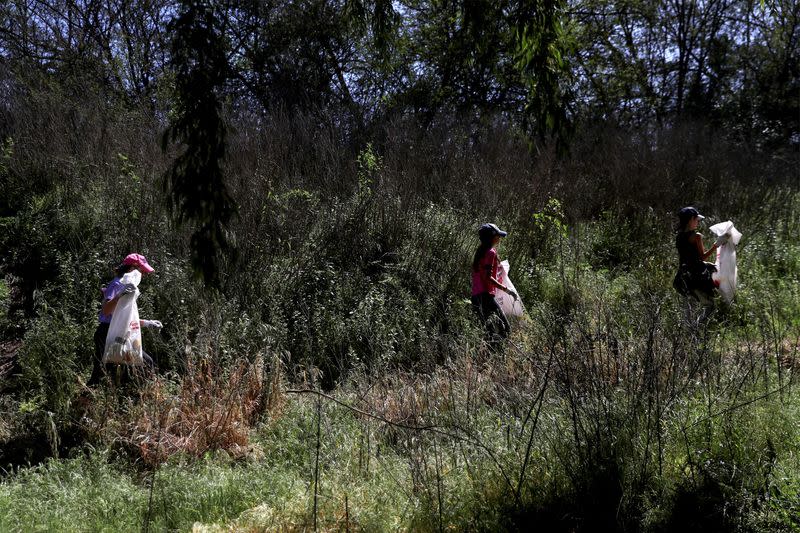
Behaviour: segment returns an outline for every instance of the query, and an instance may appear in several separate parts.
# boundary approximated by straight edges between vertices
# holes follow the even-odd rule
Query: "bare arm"
[[[717,249],[716,243],[707,250],[705,250],[701,235],[698,233],[694,235],[693,240],[702,260],[707,259],[709,255]]]
[[[110,300],[104,301],[102,305],[102,313],[107,316],[112,315],[115,309],[119,299],[122,295],[122,293],[117,295],[117,296]]]
[[[113,287],[111,294],[117,293],[111,298],[105,299],[102,304],[102,313],[107,316],[112,315],[115,310],[120,298],[127,292],[131,292],[135,290],[132,285],[128,286],[125,286],[118,284]],[[110,294],[106,291],[109,289],[105,289],[103,294]]]
[[[490,285],[496,287],[505,292],[509,294],[510,289],[501,283],[492,275],[492,271],[494,270],[493,266],[486,265],[486,270],[485,275],[487,279],[488,283],[485,285],[489,286]],[[495,264],[499,261],[495,256],[494,260]]]
[[[489,279],[490,283],[494,286],[502,290],[507,293],[509,293],[510,289],[502,284],[496,279],[492,276],[490,274]]]

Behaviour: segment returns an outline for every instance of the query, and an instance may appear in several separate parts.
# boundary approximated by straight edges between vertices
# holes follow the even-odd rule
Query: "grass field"
[[[287,287],[334,309],[286,318],[283,327],[256,323],[257,306],[242,313],[221,301],[206,302],[200,321],[205,330],[186,352],[184,365],[146,384],[81,393],[73,376],[87,367],[52,360],[53,317],[40,319],[25,336],[20,378],[31,386],[42,375],[64,383],[66,388],[5,397],[4,439],[42,426],[40,447],[57,449],[62,457],[7,472],[0,487],[0,530],[203,530],[515,530],[533,521],[546,530],[592,530],[595,526],[621,530],[791,530],[800,527],[800,399],[798,390],[800,306],[800,244],[796,241],[798,204],[794,194],[788,223],[771,224],[755,214],[736,223],[745,235],[739,250],[740,287],[733,306],[719,305],[709,317],[671,292],[673,253],[667,219],[648,214],[636,221],[636,233],[611,214],[571,226],[551,201],[528,229],[514,227],[499,253],[512,259],[512,275],[528,310],[501,353],[486,350],[464,294],[445,294],[446,316],[441,315],[440,293],[427,295],[414,285],[432,277],[444,280],[463,277],[419,265],[418,250],[399,240],[398,260],[360,278],[369,285],[345,319],[338,319],[358,283],[338,278],[341,269],[314,267],[300,284]],[[444,229],[457,226],[456,213],[430,210],[402,216],[443,228],[424,251],[451,250],[465,263],[472,242]],[[270,347],[273,337],[311,335],[316,330],[327,336],[309,339],[305,358]],[[67,319],[55,331],[81,340],[83,326]],[[539,242],[536,260],[519,260],[535,237]],[[170,289],[169,271],[145,292]],[[368,244],[387,230],[378,223],[363,237]],[[315,349],[327,355],[325,370],[314,364]],[[252,334],[262,335],[262,352],[253,352]],[[329,293],[320,297],[309,291],[309,282]],[[342,356],[336,345],[350,340]]]

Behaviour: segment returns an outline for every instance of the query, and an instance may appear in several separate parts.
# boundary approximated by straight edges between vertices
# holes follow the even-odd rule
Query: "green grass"
[[[290,402],[288,412],[274,424],[258,432],[247,459],[234,463],[224,452],[209,455],[198,461],[178,456],[156,470],[153,506],[149,506],[149,486],[153,473],[137,473],[118,461],[111,461],[107,452],[95,451],[74,459],[52,460],[41,466],[22,470],[0,485],[0,531],[139,531],[149,516],[151,530],[189,530],[195,523],[216,524],[257,524],[261,527],[294,525],[307,527],[312,522],[314,446],[310,444],[315,434],[315,403],[303,400]],[[407,522],[402,519],[408,502],[391,480],[407,481],[403,461],[389,449],[371,456],[371,465],[359,467],[359,424],[351,415],[326,406],[324,410],[324,432],[320,453],[319,508],[324,523],[344,520],[346,495],[350,523],[368,530],[387,530]]]
[[[139,531],[149,515],[150,529],[187,531],[198,523],[211,532],[216,528],[309,529],[313,523],[314,467],[316,444],[316,400],[308,396],[291,399],[282,418],[257,430],[249,457],[234,462],[222,452],[198,460],[176,457],[156,470],[152,507],[148,506],[151,472],[140,473],[101,450],[23,470],[0,484],[0,531]],[[461,440],[417,432],[400,432],[387,441],[387,427],[326,402],[322,410],[318,520],[321,529],[352,528],[373,531],[404,529],[427,530],[448,529],[513,527],[501,513],[511,503],[496,465],[480,449]],[[795,388],[790,395],[766,399],[703,421],[707,399],[700,396],[666,416],[662,471],[644,496],[641,528],[651,531],[668,530],[684,509],[686,497],[713,516],[725,505],[745,508],[732,525],[752,530],[797,527],[800,429],[796,423],[800,394]],[[562,428],[569,426],[569,413],[552,403],[540,426],[522,496],[522,508],[533,508],[549,497],[552,509],[563,505],[571,490],[565,474],[572,467],[562,454],[571,446]],[[522,439],[506,437],[506,426],[520,421],[484,404],[474,418],[474,432],[514,477],[524,449]],[[719,501],[713,499],[709,486],[719,490]],[[634,460],[641,449],[626,456]],[[367,451],[367,429],[372,441]],[[654,456],[648,467],[655,468]]]
[[[52,460],[41,466],[23,470],[0,487],[0,529],[7,531],[99,531],[137,530],[141,523],[141,511],[147,503],[147,493],[132,480],[131,476],[108,462],[106,454],[95,453],[86,457],[70,460]]]
[[[628,215],[612,212],[570,224],[558,210],[512,216],[499,255],[512,259],[512,276],[528,310],[506,349],[494,355],[483,351],[467,300],[469,257],[473,250],[473,217],[454,208],[432,205],[402,210],[394,199],[376,193],[347,200],[301,202],[314,215],[280,231],[286,250],[265,239],[255,256],[231,269],[227,294],[211,294],[190,283],[186,264],[164,251],[158,273],[143,286],[142,311],[165,321],[165,331],[144,338],[172,377],[163,394],[176,394],[189,357],[223,370],[239,359],[261,356],[283,370],[283,388],[305,388],[321,368],[321,383],[338,399],[402,425],[430,427],[421,431],[389,425],[324,399],[319,427],[319,478],[314,478],[317,455],[317,401],[315,395],[289,395],[284,411],[266,412],[250,430],[249,449],[237,459],[220,449],[198,457],[175,455],[153,471],[142,466],[136,452],[122,446],[134,410],[91,411],[89,425],[110,422],[89,440],[95,447],[72,447],[70,457],[20,469],[0,481],[0,531],[115,531],[215,529],[310,530],[316,517],[319,529],[404,530],[512,530],[533,519],[545,530],[578,530],[592,524],[617,530],[654,531],[713,529],[760,531],[800,529],[800,392],[797,381],[800,316],[800,251],[795,214],[773,225],[763,223],[763,213],[742,213],[736,224],[746,237],[739,249],[740,290],[732,307],[721,306],[705,321],[670,288],[675,259],[669,217],[651,211]],[[18,433],[46,438],[52,426],[67,434],[86,423],[77,406],[78,374],[87,372],[91,313],[86,311],[98,273],[92,268],[58,271],[39,294],[38,315],[27,329],[12,401],[3,402],[4,443]],[[789,195],[791,203],[783,213],[800,213],[800,196]],[[280,216],[300,217],[287,207]],[[538,391],[547,384],[539,410]]]

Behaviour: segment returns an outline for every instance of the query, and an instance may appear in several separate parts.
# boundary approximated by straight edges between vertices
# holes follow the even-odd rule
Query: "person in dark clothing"
[[[129,254],[115,270],[115,278],[106,286],[101,289],[103,296],[103,301],[99,316],[99,323],[94,335],[94,352],[92,373],[87,385],[93,386],[99,383],[104,373],[110,373],[117,365],[111,364],[103,365],[102,361],[105,349],[106,341],[113,313],[120,298],[124,295],[135,291],[135,286],[122,284],[121,277],[137,268],[144,275],[155,271],[141,254]],[[148,372],[152,372],[156,369],[153,359],[143,350],[142,354],[144,365]],[[156,320],[140,320],[140,328],[162,328],[161,322]]]
[[[495,295],[498,289],[503,290],[515,299],[519,298],[516,293],[508,288],[497,280],[497,270],[500,262],[495,248],[502,238],[506,236],[507,232],[500,230],[496,225],[488,223],[480,227],[478,233],[481,244],[477,247],[472,264],[472,306],[487,331],[487,336],[490,346],[496,346],[499,340],[506,338],[510,334],[511,328],[506,316],[495,300]]]
[[[679,259],[679,267],[674,280],[673,285],[677,292],[684,296],[692,297],[700,302],[705,306],[713,306],[713,298],[716,286],[711,274],[717,271],[715,265],[705,261],[708,257],[727,242],[727,235],[721,235],[707,251],[704,246],[701,233],[697,231],[698,224],[705,218],[696,208],[690,206],[682,208],[678,213],[679,226],[675,241]]]

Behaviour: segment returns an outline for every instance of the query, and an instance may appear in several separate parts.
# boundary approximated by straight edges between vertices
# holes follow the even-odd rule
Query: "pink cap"
[[[127,256],[123,261],[122,265],[131,265],[135,266],[144,273],[151,273],[155,271],[149,264],[144,256],[136,253],[132,253]]]

